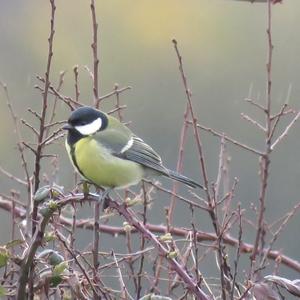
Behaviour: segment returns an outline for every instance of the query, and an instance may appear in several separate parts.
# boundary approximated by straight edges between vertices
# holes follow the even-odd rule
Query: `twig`
[[[92,23],[93,41],[91,45],[93,54],[93,83],[94,105],[98,109],[100,104],[99,97],[99,81],[98,76],[99,69],[98,46],[97,34],[98,26],[95,8],[95,4],[94,0],[91,0],[90,4],[92,19]],[[94,226],[93,249],[93,260],[94,273],[93,275],[95,283],[98,281],[97,275],[97,271],[99,263],[98,259],[99,245],[99,228],[100,206],[100,201],[96,202],[94,207],[95,211],[94,218]],[[94,299],[100,299],[101,297],[94,293]],[[77,96],[77,88],[76,90],[76,98]],[[78,102],[77,97],[76,100]]]
[[[191,221],[192,231],[191,238],[193,246],[191,252],[193,255],[194,262],[195,266],[195,274],[197,282],[200,283],[201,277],[200,271],[199,270],[198,251],[199,251],[197,243],[197,232],[195,224],[194,208],[191,206],[190,205],[191,215]]]
[[[34,116],[40,121],[41,119],[41,115],[37,112],[30,108],[27,108],[28,112],[29,112]],[[40,91],[43,92],[43,90],[44,89],[40,88]]]
[[[113,250],[112,251],[112,255],[113,257],[117,268],[119,280],[121,288],[121,292],[120,299],[127,299],[126,295],[129,296],[130,299],[134,300],[134,299],[130,294],[127,289],[123,279],[122,273],[117,260],[115,254]]]
[[[53,54],[53,44],[55,29],[54,31],[55,13],[56,8],[55,4],[55,0],[49,0],[51,5],[50,33],[48,40],[48,54],[46,70],[45,75],[45,82],[43,92],[43,99],[42,110],[40,114],[41,118],[40,120],[39,133],[38,141],[35,155],[34,172],[34,194],[38,190],[40,183],[40,176],[41,164],[40,162],[42,157],[43,147],[42,140],[43,142],[45,132],[46,116],[48,104],[48,92],[50,84],[50,73],[51,65]],[[34,233],[36,224],[37,214],[37,205],[33,208],[32,219],[32,233]]]
[[[268,254],[268,258],[274,260],[280,258],[282,264],[300,273],[300,262],[285,255],[281,251],[271,250]],[[112,226],[103,224],[99,224],[99,231],[111,235],[125,235],[124,227]],[[59,200],[61,207],[74,202],[80,203],[85,199],[84,195],[79,193],[80,194],[67,195]],[[197,234],[197,242],[206,241],[216,242],[217,238],[214,233],[199,231],[198,229]],[[87,230],[94,230],[94,222],[88,219],[78,219],[75,224],[76,228],[81,228]],[[166,226],[147,223],[145,226],[150,232],[164,234],[168,231],[167,230]],[[169,232],[175,236],[186,237],[191,230],[176,227],[172,227]],[[8,211],[12,211],[12,200],[5,200],[6,196],[0,195],[0,208]],[[26,211],[21,203],[15,206],[14,214],[19,218],[23,220],[26,216]],[[234,247],[238,247],[238,240],[227,233],[223,238],[223,241],[228,245]],[[251,253],[254,245],[242,242],[240,249],[241,253]],[[60,223],[72,227],[73,221],[72,219],[60,216]],[[87,201],[98,201],[98,196],[89,195]],[[134,228],[131,233],[137,232]],[[263,252],[267,251],[263,248]]]
[[[94,229],[93,248],[93,274],[94,282],[97,282],[98,280],[98,275],[97,277],[99,262],[98,254],[99,252],[99,233],[100,235],[99,227],[100,207],[100,201],[97,201],[94,206]],[[93,298],[94,300],[100,299],[98,295],[94,293]]]
[[[235,140],[230,137],[229,138],[226,134],[220,133],[215,130],[204,126],[199,124],[196,125],[203,130],[204,130],[212,134],[221,138],[224,137],[225,140],[233,144],[242,148],[255,154],[260,156],[264,155],[264,153],[260,151],[250,147],[246,145],[241,143],[241,142]]]
[[[118,112],[119,115],[120,111],[128,107],[126,106],[128,105],[122,105],[117,107],[113,109],[112,109],[106,113],[108,114],[112,114],[116,112]]]
[[[74,260],[80,269],[81,269],[82,273],[86,279],[90,286],[90,287],[95,294],[97,295],[97,290],[96,290],[94,285],[91,281],[88,274],[86,272],[84,268],[79,261],[76,256],[73,252],[68,246],[66,242],[66,240],[64,236],[58,231],[55,232],[55,233],[60,242],[64,245],[65,248]]]
[[[78,65],[75,65],[73,69],[75,82],[74,87],[75,85],[75,101],[78,102],[79,102],[80,90],[79,91],[78,76],[79,76],[78,69]]]
[[[26,252],[25,252],[23,261],[21,266],[20,275],[18,283],[17,296],[17,300],[23,300],[26,294],[26,287],[27,283],[28,283],[30,287],[30,282],[28,282],[29,273],[32,269],[35,255],[38,248],[41,244],[44,234],[47,225],[54,211],[49,207],[48,206],[49,211],[48,212],[41,220],[39,224],[38,228],[35,232],[32,242]]]
[[[93,37],[93,41],[91,45],[93,53],[93,86],[94,100],[94,104],[96,108],[99,108],[100,102],[99,97],[99,93],[98,86],[99,88],[98,73],[99,61],[98,56],[98,52],[97,35],[98,25],[96,17],[95,7],[95,3],[94,0],[91,0],[91,5],[90,3],[92,17]]]
[[[4,169],[0,166],[0,172],[1,172],[10,179],[22,185],[23,185],[27,186],[27,182],[19,178],[14,175],[13,175]]]
[[[0,81],[0,84],[4,90],[6,98],[8,108],[13,121],[17,137],[17,145],[21,160],[22,167],[24,171],[27,185],[27,208],[28,206],[26,221],[27,219],[27,221],[29,225],[31,206],[31,200],[32,189],[31,176],[29,175],[29,171],[26,156],[25,158],[24,147],[22,141],[21,131],[20,131],[18,118],[17,117],[12,106],[12,104],[9,95],[7,85]]]
[[[224,135],[221,139],[220,149],[219,158],[218,171],[216,180],[214,184],[214,192],[216,200],[217,204],[219,200],[220,187],[223,173],[224,168],[224,164],[225,146],[225,142]]]
[[[54,101],[52,109],[52,113],[51,111],[49,121],[48,123],[53,123],[54,117],[55,119],[57,103],[58,97],[59,96],[55,95]],[[65,71],[61,71],[59,77],[59,81],[57,89],[58,93],[59,92],[64,82],[64,77],[66,72]],[[50,135],[49,134],[49,132],[50,126],[46,126],[47,130],[46,131],[46,136]]]
[[[128,210],[125,205],[121,205],[116,202],[109,199],[108,203],[109,207],[115,209],[133,226],[142,234],[153,242],[163,256],[167,257],[168,261],[176,272],[180,277],[187,285],[188,289],[192,292],[197,296],[199,300],[204,300],[209,299],[207,295],[200,288],[192,277],[188,274],[183,266],[174,258],[168,257],[169,252],[167,248],[159,241],[157,237],[144,226],[133,214],[133,212]]]
[[[23,119],[20,120],[22,124],[29,128],[36,136],[39,136],[39,134],[37,130],[25,120]]]
[[[288,133],[291,128],[299,118],[300,116],[300,110],[297,114],[285,129],[281,135],[275,140],[271,146],[271,150],[275,150],[274,149],[280,141],[282,141],[284,137],[286,137]]]
[[[241,251],[242,239],[242,232],[243,234],[242,227],[242,214],[241,209],[239,204],[238,208],[239,226],[238,243],[236,251],[236,255],[234,263],[234,272],[232,281],[231,294],[230,299],[234,299],[234,293],[236,284],[236,280],[238,272],[238,268],[240,256]]]
[[[259,198],[259,209],[257,223],[257,230],[253,249],[250,258],[251,263],[250,264],[250,279],[253,279],[253,270],[259,248],[259,242],[262,238],[263,243],[262,235],[265,221],[264,220],[265,211],[266,207],[265,203],[266,199],[266,193],[268,185],[269,170],[270,160],[270,155],[272,151],[271,140],[272,125],[271,116],[271,101],[272,97],[271,93],[272,85],[272,56],[273,52],[272,35],[272,25],[271,2],[272,1],[268,0],[268,22],[267,26],[268,48],[267,76],[267,94],[266,101],[265,124],[266,129],[265,138],[265,155],[261,157],[260,165],[261,175],[261,182]]]
[[[63,129],[61,128],[59,128],[56,130],[50,135],[41,142],[42,146],[49,144],[49,141],[51,141],[56,137],[57,137],[60,132],[62,132]]]
[[[202,144],[200,138],[199,132],[197,128],[197,120],[194,113],[191,96],[191,93],[189,89],[183,67],[182,58],[178,48],[177,41],[174,39],[172,40],[177,57],[179,64],[179,68],[184,87],[188,105],[192,120],[192,123],[194,131],[194,135],[199,155],[198,158],[204,181],[205,190],[207,197],[208,203],[211,204],[211,197],[209,191],[209,186],[207,172],[203,153]]]
[[[274,116],[272,116],[272,122],[274,119],[274,122],[272,126],[272,131],[271,129],[270,137],[268,138],[272,139],[273,137],[278,124],[279,124],[280,119],[283,115],[285,111],[286,107],[287,109],[287,104],[285,103],[282,107],[279,113]]]
[[[156,188],[156,189],[164,192],[171,195],[180,200],[188,204],[198,208],[206,211],[209,212],[210,208],[206,206],[204,206],[188,199],[184,197],[179,195],[180,194],[173,193],[173,191],[165,188],[157,184],[152,182],[152,181],[144,179],[144,181],[150,184]],[[197,194],[197,199],[201,198],[200,197],[199,198]]]
[[[142,286],[142,274],[144,266],[144,260],[145,258],[143,254],[142,254],[140,259],[140,263],[139,268],[137,275],[138,276],[137,281],[137,296],[138,300],[141,296]],[[148,204],[146,187],[144,182],[142,183],[143,199],[143,225],[146,226],[147,222],[147,206]],[[145,236],[143,235],[141,235],[140,242],[140,251],[144,250],[145,246]]]
[[[64,96],[52,86],[50,84],[50,91],[61,100],[72,110],[74,110],[75,107],[78,107],[83,106],[83,105],[77,102],[70,97],[66,96]]]
[[[115,89],[111,92],[107,94],[100,97],[99,98],[99,102],[100,102],[105,99],[109,98],[114,95],[119,94],[120,94],[125,91],[128,90],[132,89],[131,88],[130,86],[127,86],[119,89]]]
[[[266,111],[265,107],[260,104],[252,99],[250,98],[245,98],[245,102],[246,101],[256,107],[264,112],[266,112]]]
[[[296,213],[299,210],[300,206],[300,201],[299,203],[295,205],[291,211],[286,215],[283,221],[280,225],[279,227],[273,235],[273,236],[270,242],[269,241],[269,246],[265,252],[263,258],[261,262],[260,267],[261,268],[265,265],[268,254],[271,250],[272,249],[274,244],[278,238],[279,236],[279,235],[288,223],[290,220]]]
[[[133,257],[129,257],[127,261],[130,271],[129,277],[133,280],[133,282],[135,289],[136,294],[138,289],[137,279],[135,275],[134,268],[134,264]],[[126,244],[128,252],[128,253],[132,253],[133,252],[132,247],[132,239],[131,230],[131,226],[126,224],[126,221],[125,224],[123,222],[123,226],[125,226],[126,230]],[[141,254],[141,257],[143,257],[143,254]]]
[[[53,95],[57,96],[57,98],[61,100],[72,110],[74,110],[74,108],[80,106],[78,107],[83,106],[83,105],[77,102],[70,97],[62,95],[59,91],[50,84],[49,87],[48,93]],[[37,75],[36,78],[43,83],[45,83],[45,79],[42,77]],[[32,113],[41,119],[41,115],[40,117],[39,114],[31,110],[31,114]],[[37,85],[34,87],[42,92],[43,92],[43,88],[42,88]]]
[[[216,213],[215,199],[211,195],[209,189],[208,177],[207,173],[202,144],[199,131],[197,125],[197,120],[194,113],[191,95],[187,82],[185,73],[183,67],[182,58],[178,48],[177,41],[174,39],[172,40],[179,64],[179,68],[186,95],[192,120],[192,124],[194,131],[195,142],[196,142],[198,153],[198,158],[204,181],[204,184],[208,205],[210,209],[209,214],[216,234],[219,238],[219,247],[218,251],[219,259],[221,267],[226,266],[225,255],[223,252],[223,248],[221,245],[222,241],[222,237],[220,234],[220,230]],[[221,269],[220,272],[220,276],[222,284],[222,294],[223,300],[226,300],[226,293],[225,289],[224,272],[227,270]]]
[[[118,91],[118,84],[116,83],[114,87],[114,89],[116,93],[115,96],[116,94],[116,101],[115,108],[118,114],[118,119],[121,121],[119,122],[123,122],[123,118],[122,114],[121,109],[118,109],[121,107],[120,102],[120,93]]]
[[[36,149],[34,149],[31,145],[26,142],[23,141],[22,144],[28,149],[35,155],[37,155],[37,153]]]
[[[187,137],[188,124],[189,112],[189,106],[187,102],[184,114],[184,119],[181,130],[180,137],[179,150],[177,162],[176,171],[181,174],[183,167],[183,161],[184,149]],[[170,223],[172,223],[173,213],[175,208],[176,198],[175,196],[177,191],[177,183],[178,182],[174,181],[172,189],[171,199],[168,212],[168,218]]]
[[[241,117],[250,123],[256,126],[264,132],[266,132],[266,128],[263,127],[258,121],[254,120],[249,116],[243,113],[241,113]]]

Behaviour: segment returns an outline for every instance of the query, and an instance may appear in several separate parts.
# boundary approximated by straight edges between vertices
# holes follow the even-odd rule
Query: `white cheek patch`
[[[132,147],[134,141],[132,137],[125,146],[121,149],[121,153],[123,153]]]
[[[75,128],[80,134],[85,135],[91,135],[95,133],[100,130],[101,126],[102,126],[102,122],[101,118],[98,118],[91,123],[85,125],[75,126]]]

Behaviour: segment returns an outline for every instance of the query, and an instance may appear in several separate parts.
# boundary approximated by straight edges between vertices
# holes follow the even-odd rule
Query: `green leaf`
[[[64,262],[64,257],[57,252],[55,251],[53,252],[52,252],[49,256],[48,260],[50,264],[54,266],[58,265],[63,262]]]
[[[53,276],[61,275],[68,267],[68,263],[64,261],[60,263],[55,266],[53,270]]]
[[[61,283],[63,279],[62,276],[58,275],[54,275],[56,276],[52,276],[50,280],[50,283],[52,287],[55,287]]]
[[[7,243],[5,246],[7,249],[12,248],[13,248],[24,243],[24,241],[19,239],[15,239],[17,240],[13,240]]]
[[[44,241],[46,242],[50,242],[56,240],[56,236],[54,232],[52,231],[48,232],[47,231],[44,235]]]
[[[64,193],[64,187],[62,186],[60,186],[55,183],[54,183],[52,187],[51,188],[51,193],[53,198],[56,199],[61,195]]]
[[[89,185],[85,180],[83,183],[83,193],[85,196],[89,194]]]
[[[4,287],[0,285],[0,297],[5,296],[7,292],[5,288]]]
[[[0,250],[0,268],[1,268],[7,265],[7,263],[9,259],[9,254],[8,250],[4,247],[1,247]]]
[[[33,200],[36,202],[41,202],[45,200],[45,199],[49,197],[51,189],[49,185],[48,185],[41,187],[38,189],[33,197]]]

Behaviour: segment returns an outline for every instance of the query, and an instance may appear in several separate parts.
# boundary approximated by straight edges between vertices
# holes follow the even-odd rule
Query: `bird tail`
[[[205,189],[202,185],[187,177],[177,172],[172,170],[168,170],[168,174],[170,178],[183,183],[193,188],[197,188],[198,187],[202,189]]]

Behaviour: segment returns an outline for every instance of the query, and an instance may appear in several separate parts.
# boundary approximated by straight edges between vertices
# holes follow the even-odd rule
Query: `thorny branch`
[[[300,113],[288,108],[287,100],[277,113],[272,113],[272,53],[273,55],[271,0],[267,3],[268,21],[267,37],[268,41],[267,81],[266,101],[263,105],[249,98],[245,100],[264,113],[265,117],[264,124],[243,113],[242,117],[258,128],[264,135],[264,150],[259,150],[238,141],[223,133],[202,125],[198,122],[177,42],[174,38],[173,43],[187,100],[178,149],[177,171],[182,172],[188,130],[192,128],[205,189],[203,197],[192,191],[189,197],[178,195],[176,182],[171,190],[151,181],[144,180],[140,194],[127,190],[121,203],[108,199],[108,214],[101,213],[99,195],[95,194],[84,195],[78,192],[78,186],[70,193],[52,191],[43,204],[33,200],[39,190],[43,177],[47,183],[55,184],[50,180],[58,169],[56,154],[45,153],[45,147],[50,145],[63,136],[57,126],[65,121],[55,121],[58,100],[62,101],[72,110],[80,106],[79,69],[77,65],[73,68],[75,94],[74,98],[63,95],[62,88],[64,81],[65,72],[60,72],[57,87],[50,83],[50,75],[53,53],[53,45],[55,30],[55,0],[49,0],[51,5],[50,34],[48,40],[48,55],[45,76],[37,76],[40,86],[35,87],[42,92],[42,110],[38,112],[30,108],[28,110],[38,121],[38,128],[33,127],[33,122],[18,118],[13,109],[6,85],[1,83],[14,124],[17,136],[17,144],[25,174],[25,179],[10,172],[0,166],[0,172],[20,186],[27,188],[28,198],[27,204],[22,203],[23,194],[13,190],[8,194],[0,193],[0,209],[11,212],[12,242],[17,246],[6,245],[0,248],[0,256],[4,250],[9,252],[9,267],[5,266],[1,284],[15,292],[18,299],[33,299],[42,286],[45,296],[61,297],[70,290],[73,297],[80,299],[113,299],[112,295],[117,293],[123,299],[134,299],[131,295],[135,289],[137,298],[142,298],[145,291],[162,294],[161,285],[167,282],[168,297],[181,295],[178,299],[186,299],[191,295],[199,299],[242,299],[251,294],[252,288],[260,284],[258,275],[271,259],[278,265],[282,264],[300,273],[300,263],[277,250],[273,250],[275,242],[292,217],[298,212],[300,204],[295,205],[292,210],[276,223],[277,229],[273,231],[274,225],[266,223],[265,214],[271,154],[287,135],[300,117]],[[256,223],[256,236],[253,244],[244,243],[245,224],[253,224],[252,220],[246,219],[240,205],[235,210],[233,201],[238,180],[230,182],[225,142],[231,143],[242,149],[254,154],[259,158],[260,178],[260,192]],[[127,106],[121,105],[120,94],[131,87],[120,88],[116,84],[111,92],[101,96],[99,87],[98,26],[96,15],[95,1],[91,0],[93,67],[91,71],[86,67],[93,82],[94,107],[99,108],[101,101],[115,96],[115,101],[109,113],[116,113],[120,121],[124,122],[122,112]],[[221,143],[218,172],[214,183],[209,183],[208,165],[205,159],[200,129],[220,138]],[[59,278],[63,280],[55,287],[43,280],[41,274],[45,270],[52,275],[56,267],[39,257],[41,248],[50,247],[55,252],[63,252],[67,255],[59,256],[68,267]],[[101,232],[115,236],[125,235],[126,253],[117,253],[116,249],[105,252],[103,243],[99,246]],[[191,228],[182,228],[173,223],[173,217],[176,201],[180,201],[190,209],[192,217]],[[213,283],[200,271],[204,258],[213,252],[217,252],[218,284]],[[156,225],[148,221],[151,211],[151,206],[157,200],[165,201],[171,194],[171,199],[165,211],[166,220],[164,224]],[[93,242],[82,251],[76,249],[76,237],[75,230],[93,231]],[[250,254],[251,263],[247,271],[249,280],[246,284],[239,282],[239,262],[242,253]],[[77,206],[83,202],[94,203],[94,219],[82,219],[75,216]],[[214,233],[197,230],[197,219],[200,213],[208,213],[214,229]],[[41,174],[41,159],[52,157],[53,174]],[[277,133],[280,121],[283,117],[292,115],[292,119],[281,133]],[[20,125],[29,130],[36,141],[30,142],[22,138]],[[114,226],[106,223],[116,216],[116,211],[125,221],[122,226]],[[25,154],[26,150],[34,155],[33,175],[31,176]],[[118,279],[121,290],[115,290],[106,283],[107,276]],[[232,267],[225,246],[231,246],[236,249]],[[147,270],[147,261],[154,262],[153,276]],[[24,219],[27,225],[32,221],[32,234],[24,228]],[[72,205],[73,211],[72,218],[67,215],[67,205]],[[21,237],[20,241],[14,241],[18,229]],[[271,239],[266,243],[266,233],[271,233]],[[140,243],[137,251],[135,240],[138,236]],[[53,95],[53,104],[49,105],[49,95]],[[233,228],[237,229],[238,237],[232,235]],[[50,234],[55,237],[50,243],[47,239]],[[107,275],[113,267],[116,275]],[[153,246],[146,248],[147,241],[156,247],[156,252]],[[200,247],[204,249],[204,253],[200,256]],[[143,202],[142,211],[137,207]],[[151,185],[151,192],[145,189]],[[153,197],[152,192],[160,195]],[[214,291],[215,285],[219,291]]]
[[[216,200],[211,195],[208,180],[207,170],[203,150],[202,144],[199,131],[197,125],[197,120],[194,111],[192,101],[192,94],[188,86],[186,76],[183,68],[182,57],[179,51],[177,41],[174,39],[172,40],[179,64],[179,68],[181,76],[185,90],[186,95],[189,109],[191,117],[194,134],[195,141],[197,146],[199,163],[200,163],[200,167],[204,181],[204,185],[208,204],[209,208],[210,208],[209,213],[215,232],[219,239],[219,245],[218,250],[219,262],[221,266],[220,275],[222,291],[222,296],[223,300],[226,300],[226,296],[225,277],[226,273],[225,266],[226,265],[224,249],[222,245],[222,236],[216,212]]]

